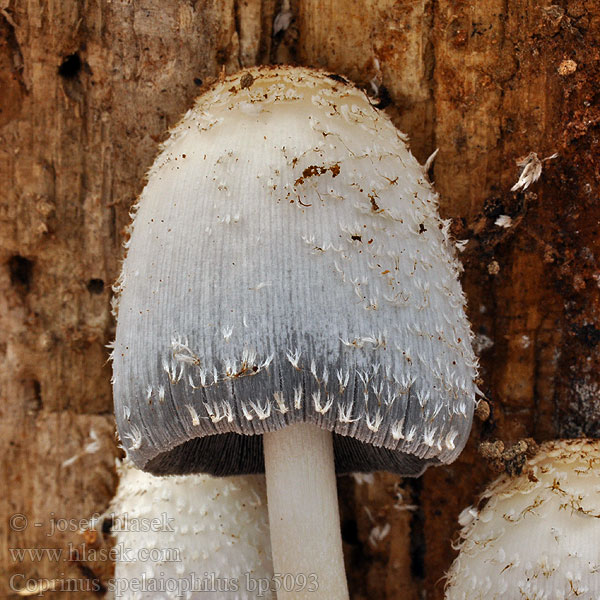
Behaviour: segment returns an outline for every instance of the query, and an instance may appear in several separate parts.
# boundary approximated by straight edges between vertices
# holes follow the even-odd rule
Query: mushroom
[[[600,441],[580,439],[552,441],[542,444],[538,453],[526,463],[522,474],[516,477],[505,475],[497,479],[483,492],[477,506],[468,507],[460,515],[459,522],[462,527],[459,553],[448,573],[446,600],[508,600],[525,599],[534,600],[596,599],[600,597],[600,553],[598,543],[600,539]]]
[[[272,598],[268,588],[273,578],[264,477],[256,475],[216,478],[209,475],[156,476],[140,471],[126,461],[117,466],[120,477],[118,489],[105,516],[110,517],[112,534],[115,538],[115,577],[110,586],[116,598],[141,600],[150,599],[211,598],[243,600],[256,597],[259,588],[263,598]]]
[[[149,173],[148,182],[137,205],[126,259],[117,285],[118,313],[113,369],[116,418],[120,434],[135,465],[154,474],[204,472],[220,475],[266,471],[268,500],[275,571],[291,577],[318,575],[319,592],[307,592],[307,598],[347,598],[339,524],[335,472],[386,470],[416,477],[430,464],[450,463],[461,451],[469,434],[475,402],[476,362],[454,248],[449,236],[450,222],[439,219],[437,198],[423,169],[406,147],[406,138],[365,94],[337,75],[296,67],[259,67],[223,79],[201,96],[171,133]]]

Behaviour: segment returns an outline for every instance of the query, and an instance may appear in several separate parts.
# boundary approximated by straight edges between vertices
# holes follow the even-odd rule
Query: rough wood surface
[[[109,285],[117,274],[128,213],[161,140],[209,78],[255,63],[288,62],[328,68],[377,93],[398,126],[410,135],[413,152],[422,163],[436,147],[440,149],[433,171],[444,217],[452,217],[456,239],[466,239],[464,284],[482,361],[482,388],[491,402],[492,418],[475,426],[468,448],[454,465],[430,470],[420,480],[404,481],[388,474],[340,479],[343,528],[350,586],[354,598],[442,598],[444,573],[455,554],[450,544],[457,531],[457,515],[494,475],[476,451],[479,441],[501,439],[508,445],[530,435],[539,441],[558,436],[600,435],[599,192],[599,63],[600,9],[594,0],[492,0],[488,2],[381,0],[230,0],[50,1],[0,0],[0,477],[4,487],[0,502],[0,596],[10,597],[10,576],[19,588],[29,579],[109,578],[111,565],[30,557],[18,561],[9,548],[59,548],[82,541],[74,530],[48,535],[52,518],[82,519],[105,508],[115,488],[113,423],[106,344],[113,338]],[[525,191],[510,192],[520,173],[515,161],[531,152],[559,157],[544,163],[541,179]],[[501,214],[513,218],[510,229],[494,224]],[[29,520],[26,528],[14,521],[9,518],[20,513]],[[275,18],[288,27],[273,32]],[[98,593],[82,591],[76,597],[98,597]],[[53,598],[73,598],[73,593],[54,593]]]

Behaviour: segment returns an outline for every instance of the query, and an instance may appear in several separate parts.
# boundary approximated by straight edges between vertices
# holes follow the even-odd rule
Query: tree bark
[[[69,525],[105,509],[116,487],[114,460],[119,453],[114,437],[107,345],[115,334],[110,309],[110,285],[118,273],[128,215],[161,140],[210,79],[252,64],[286,62],[321,67],[346,76],[375,94],[400,129],[410,134],[412,151],[422,163],[438,147],[433,174],[444,218],[452,218],[455,238],[470,240],[461,256],[465,267],[463,280],[482,365],[482,388],[492,407],[490,420],[475,424],[468,447],[454,465],[429,469],[420,480],[406,480],[387,474],[339,479],[343,530],[351,598],[443,598],[443,575],[455,555],[450,544],[458,529],[457,516],[495,475],[476,452],[480,441],[502,439],[507,446],[527,436],[541,441],[559,436],[600,436],[599,97],[597,91],[600,53],[593,43],[600,37],[600,8],[594,0],[464,2],[460,0],[291,0],[235,0],[45,1],[0,0],[0,415],[0,474],[4,487],[0,502],[1,597],[23,587],[29,579],[108,581],[111,562],[78,556],[72,561],[18,557],[8,549],[57,548],[68,554],[69,544],[82,544],[79,531],[53,531],[53,524]],[[543,163],[542,178],[524,191],[510,191],[520,173],[515,161],[531,152],[559,157]],[[290,10],[291,24],[274,34],[274,16]],[[508,229],[496,224],[502,214],[512,218]],[[99,597],[97,592],[82,590],[77,597]],[[56,592],[55,598],[72,598],[74,593]]]

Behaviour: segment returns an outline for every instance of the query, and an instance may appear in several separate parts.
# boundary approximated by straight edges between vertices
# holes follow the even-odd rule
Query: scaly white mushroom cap
[[[574,599],[597,600],[600,596],[600,441],[564,440],[545,443],[535,457],[527,462],[522,474],[517,477],[501,476],[483,493],[480,501],[481,509],[470,507],[461,514],[459,521],[462,526],[460,552],[448,574],[446,600],[561,600]]]
[[[112,513],[116,555],[115,580],[111,586],[116,596],[125,600],[174,600],[204,598],[239,600],[255,598],[258,581],[270,581],[273,575],[264,479],[257,475],[217,478],[207,475],[196,475],[157,477],[134,468],[129,462],[119,466],[120,481],[117,493],[107,513]],[[268,591],[264,598],[272,598]]]
[[[420,165],[408,150],[405,137],[362,91],[324,72],[292,67],[259,67],[227,78],[202,95],[172,133],[151,170],[139,204],[119,285],[118,325],[114,353],[114,394],[119,433],[136,465],[155,473],[207,472],[223,474],[264,470],[260,435],[303,420],[333,432],[337,471],[386,470],[418,475],[428,463],[451,462],[460,453],[469,434],[475,400],[476,364],[448,221],[439,219],[437,197]]]

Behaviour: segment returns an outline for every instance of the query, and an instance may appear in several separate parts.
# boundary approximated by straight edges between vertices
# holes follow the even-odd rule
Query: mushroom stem
[[[299,423],[274,432],[263,434],[268,505],[274,572],[279,576],[274,580],[278,584],[277,598],[281,600],[286,598],[318,600],[343,600],[349,598],[343,558],[334,461],[332,433],[309,423]]]

